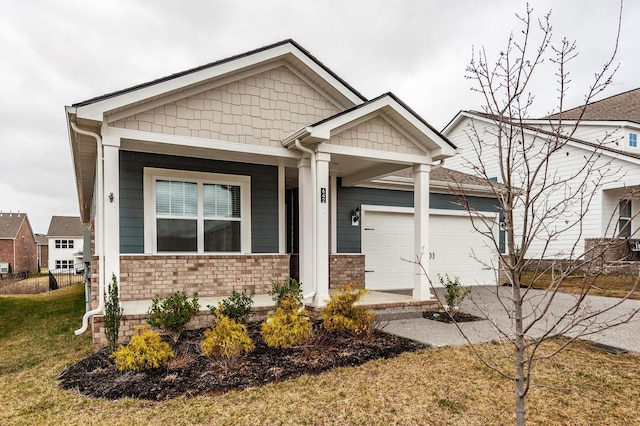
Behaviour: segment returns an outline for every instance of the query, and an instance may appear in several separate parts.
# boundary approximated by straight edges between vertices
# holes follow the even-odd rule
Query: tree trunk
[[[523,329],[523,317],[521,291],[520,287],[521,283],[520,281],[521,271],[517,268],[513,281],[513,292],[512,290],[513,299],[515,334],[514,342],[515,348],[515,392],[516,424],[519,426],[524,426],[526,422],[525,400],[526,390],[526,380],[524,368],[525,358],[525,341]]]

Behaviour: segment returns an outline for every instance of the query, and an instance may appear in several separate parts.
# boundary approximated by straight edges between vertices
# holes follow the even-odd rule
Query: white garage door
[[[362,222],[362,251],[365,256],[365,280],[366,288],[374,290],[387,290],[412,289],[414,285],[414,265],[410,262],[416,259],[413,246],[414,242],[413,231],[414,227],[413,212],[364,211]],[[495,284],[495,272],[486,265],[497,259],[491,250],[486,245],[483,236],[473,229],[470,219],[465,216],[460,216],[431,213],[430,218],[430,247],[429,252],[424,253],[422,259],[423,264],[428,264],[429,274],[435,285],[439,285],[437,274],[447,274],[451,277],[458,276],[462,285]],[[485,264],[473,258],[482,259]]]

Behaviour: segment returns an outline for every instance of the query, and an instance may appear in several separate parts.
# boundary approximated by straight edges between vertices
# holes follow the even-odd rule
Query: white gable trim
[[[621,151],[611,151],[607,149],[595,147],[588,143],[574,139],[566,141],[568,146],[580,149],[592,153],[599,151],[598,153],[611,158],[628,162],[635,165],[640,165],[640,159],[632,157]],[[446,127],[443,131],[445,135],[451,131],[457,126],[462,124],[463,120],[484,122],[495,127],[495,121],[488,118],[465,112],[460,112]],[[532,129],[524,127],[523,129],[524,133],[530,136],[535,136],[538,132]],[[539,136],[539,138],[544,140],[544,134]]]
[[[74,109],[78,117],[98,121],[102,121],[106,112],[143,101],[150,98],[161,97],[166,93],[197,85],[207,81],[213,79],[271,62],[296,60],[317,75],[319,80],[327,81],[333,87],[355,105],[363,104],[363,100],[348,87],[290,42],[280,45],[208,67],[143,87],[77,107]]]

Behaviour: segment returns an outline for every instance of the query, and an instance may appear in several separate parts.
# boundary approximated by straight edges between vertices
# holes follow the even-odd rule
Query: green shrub
[[[272,298],[275,303],[276,308],[281,307],[284,300],[290,300],[298,304],[296,308],[300,306],[303,298],[302,283],[292,278],[288,278],[281,282],[271,281],[272,288],[268,293]]]
[[[123,312],[123,309],[120,304],[118,285],[115,274],[112,274],[112,281],[108,288],[108,292],[105,291],[105,307],[104,320],[105,336],[107,340],[110,352],[117,350],[118,342],[120,323]]]
[[[288,348],[306,343],[311,336],[312,330],[312,324],[310,320],[310,313],[302,308],[297,301],[286,297],[281,300],[281,305],[274,314],[269,316],[261,325],[261,334],[264,341],[269,347],[278,348]]]
[[[146,322],[154,328],[159,328],[166,332],[170,333],[176,342],[180,334],[186,327],[191,318],[198,313],[199,309],[198,296],[196,292],[190,303],[184,291],[178,291],[171,296],[164,299],[157,297],[152,300],[152,305],[147,312],[152,316]]]
[[[169,359],[174,357],[174,353],[170,346],[160,338],[158,334],[150,330],[149,331],[146,326],[136,327],[134,335],[128,344],[120,347],[110,356],[115,359],[117,368],[121,371],[127,370],[136,372],[158,368],[166,366]]]
[[[346,285],[338,289],[337,293],[331,295],[329,301],[322,311],[323,327],[327,330],[342,333],[348,331],[359,335],[368,334],[372,331],[372,324],[375,314],[369,311],[366,307],[353,305],[367,292],[362,289],[355,291],[351,285]]]
[[[441,285],[445,287],[445,291],[444,296],[446,304],[446,308],[451,312],[458,310],[461,304],[468,294],[470,293],[471,289],[462,287],[459,281],[459,277],[454,277],[453,281],[446,273],[444,276],[438,274],[438,278]]]
[[[211,357],[215,356],[229,359],[250,351],[254,349],[253,343],[248,334],[246,325],[241,324],[222,314],[218,311],[215,316],[214,327],[205,331],[203,340],[200,343],[200,348],[204,354]]]
[[[215,318],[218,312],[223,315],[241,324],[247,324],[251,316],[255,314],[252,309],[254,293],[248,294],[245,289],[241,294],[234,290],[233,291],[231,296],[220,301],[218,306],[208,305],[215,322]]]

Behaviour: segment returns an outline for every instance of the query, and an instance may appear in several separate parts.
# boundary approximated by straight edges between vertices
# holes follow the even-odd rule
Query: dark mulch
[[[424,318],[446,323],[453,323],[454,321],[458,323],[469,322],[483,320],[486,318],[479,317],[469,314],[458,311],[452,314],[453,318],[446,311],[442,311],[434,312],[426,311],[422,314]]]
[[[184,332],[173,348],[177,357],[170,361],[168,367],[140,373],[118,371],[106,348],[96,352],[65,370],[59,377],[60,388],[76,391],[87,396],[109,399],[117,399],[127,397],[151,400],[165,400],[181,396],[216,395],[229,391],[261,386],[269,383],[282,381],[308,374],[316,374],[339,367],[360,365],[369,361],[382,358],[391,358],[405,352],[428,348],[429,345],[376,330],[371,337],[359,338],[324,332],[316,322],[314,337],[305,346],[288,349],[273,349],[266,346],[259,333],[259,324],[249,325],[249,333],[256,347],[254,351],[232,362],[207,357],[201,354],[199,343],[203,335],[203,329]]]

